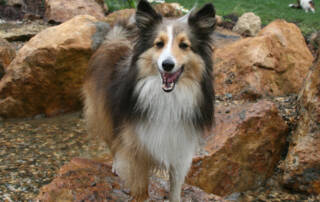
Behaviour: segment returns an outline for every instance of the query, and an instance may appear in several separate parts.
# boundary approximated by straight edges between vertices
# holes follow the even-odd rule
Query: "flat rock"
[[[261,100],[255,103],[231,104],[225,106],[222,104],[217,105],[215,115],[216,121],[216,125],[205,141],[204,150],[198,157],[194,158],[192,166],[186,181],[190,184],[199,187],[209,193],[213,193],[222,196],[226,196],[230,194],[256,188],[263,184],[267,178],[271,176],[280,158],[280,154],[284,149],[288,128],[284,121],[281,117],[274,103],[266,100]]]
[[[299,100],[301,117],[298,123],[298,126],[292,137],[287,157],[282,167],[284,170],[283,182],[285,186],[296,191],[312,194],[320,194],[320,117],[320,59],[312,68],[306,80],[306,82],[301,92]]]
[[[103,40],[105,34],[110,27],[105,23],[98,22],[94,17],[85,15],[83,16],[78,16],[58,26],[52,27],[44,30],[35,36],[22,47],[17,53],[17,55],[7,68],[6,73],[0,81],[0,116],[12,118],[15,117],[28,117],[44,113],[49,116],[81,108],[80,94],[80,90],[87,67],[89,59],[94,51]]]
[[[21,22],[17,21],[19,22],[10,22],[3,24],[0,25],[0,37],[9,41],[27,41],[34,36],[43,30],[49,27],[49,25],[39,22],[41,21],[36,21],[25,23]]]
[[[54,23],[64,22],[78,15],[89,15],[93,16],[97,19],[100,20],[104,19],[105,15],[104,14],[104,7],[101,6],[101,4],[94,0],[45,0],[45,6],[46,6],[45,10],[44,19],[48,22],[56,22]]]
[[[261,30],[257,36],[243,39],[222,47],[216,49],[213,55],[215,80],[214,86],[217,95],[231,94],[235,98],[250,98],[270,96],[283,96],[299,92],[305,78],[314,59],[305,42],[304,38],[299,29],[296,25],[280,20],[276,20]]]
[[[133,199],[129,193],[130,191],[124,187],[120,178],[112,173],[112,167],[110,161],[92,160],[88,159],[74,158],[71,162],[63,166],[60,170],[56,178],[49,184],[41,188],[40,193],[36,199],[40,201],[63,201],[67,202],[76,201],[133,201]],[[195,187],[188,185],[184,185],[182,192],[182,201],[188,202],[193,201],[216,202],[223,202],[224,200],[219,197],[212,194],[209,194]],[[153,177],[149,187],[149,195],[151,201],[163,201],[168,199],[168,186],[166,182],[159,178]]]

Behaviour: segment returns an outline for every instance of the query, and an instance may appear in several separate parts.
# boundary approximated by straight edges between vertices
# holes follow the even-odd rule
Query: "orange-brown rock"
[[[60,201],[70,202],[77,201],[131,201],[133,200],[129,193],[129,190],[124,187],[120,178],[112,173],[112,167],[110,163],[105,163],[101,161],[77,158],[75,158],[69,163],[61,168],[56,178],[49,184],[41,188],[40,193],[36,199],[40,201],[51,201],[49,202]],[[204,192],[198,188],[188,185],[184,185],[182,193],[182,201],[189,201],[218,202],[223,202],[224,200],[217,196],[210,194]],[[156,178],[152,178],[149,188],[149,193],[151,201],[159,202],[167,199],[168,191],[169,190],[167,184],[162,179]]]
[[[284,147],[287,133],[287,126],[282,118],[279,114],[277,108],[274,103],[265,100],[261,100],[255,103],[233,104],[227,106],[217,105],[215,115],[216,121],[216,125],[211,136],[207,137],[206,144],[205,143],[203,154],[194,158],[192,166],[187,179],[187,183],[199,187],[209,193],[213,193],[221,196],[225,196],[235,192],[240,192],[255,188],[264,183],[267,178],[272,175],[274,169],[280,159],[280,154]]]
[[[104,8],[98,3],[94,0],[45,0],[45,6],[46,6],[45,10],[44,19],[49,22],[64,22],[78,15],[89,15],[93,16],[99,20],[105,19],[104,18]]]
[[[214,68],[215,80],[215,89],[217,95],[231,94],[236,98],[246,97],[248,95],[255,95],[259,97],[264,96],[277,96],[286,95],[299,92],[304,80],[313,61],[313,56],[307,47],[304,39],[298,27],[292,23],[288,23],[282,20],[276,20],[261,30],[256,37],[243,39],[229,45],[216,49],[213,58],[215,64]]]
[[[6,69],[6,73],[0,81],[0,116],[5,117],[21,117],[32,116],[41,113],[46,113],[48,116],[81,108],[80,96],[79,96],[83,78],[85,74],[89,59],[95,49],[103,39],[105,33],[108,29],[108,24],[98,23],[94,16],[84,16],[78,16],[58,26],[52,27],[42,31],[25,44],[17,53],[15,58]]]
[[[14,58],[16,54],[16,53],[15,49],[11,46],[9,42],[4,39],[0,38],[0,65],[5,69],[11,62]]]
[[[320,121],[320,59],[317,64],[315,64],[309,74],[303,89],[302,89],[299,100],[301,117],[298,123],[297,129],[293,134],[287,157],[283,165],[284,172],[283,183],[289,188],[299,192],[303,192],[311,194],[320,194]]]
[[[135,9],[122,9],[124,10],[119,10],[111,13],[103,20],[108,23],[112,26],[118,21],[120,20],[123,21],[129,21],[130,17],[132,17],[135,13]]]
[[[157,4],[153,7],[155,8],[157,12],[161,13],[163,16],[168,17],[179,17],[183,15],[183,13],[181,9],[179,8],[182,8],[180,4],[178,3],[160,3],[162,4]]]

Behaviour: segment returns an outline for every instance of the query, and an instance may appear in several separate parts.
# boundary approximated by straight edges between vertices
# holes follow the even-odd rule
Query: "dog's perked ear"
[[[208,36],[213,32],[216,25],[215,13],[215,9],[213,5],[214,4],[209,3],[205,5],[202,8],[197,11],[192,11],[190,15],[189,14],[188,22],[189,26],[193,29],[194,33],[198,34],[202,36]]]
[[[135,15],[136,20],[136,24],[137,26],[140,30],[144,30],[148,29],[157,24],[161,22],[162,18],[162,16],[156,12],[150,4],[145,0],[141,0],[138,5],[137,8],[136,17]]]

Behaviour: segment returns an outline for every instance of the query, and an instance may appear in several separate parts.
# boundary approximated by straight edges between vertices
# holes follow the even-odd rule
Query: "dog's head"
[[[171,92],[175,87],[178,82],[186,82],[193,80],[199,81],[203,78],[203,73],[208,71],[211,72],[211,52],[210,39],[216,23],[215,18],[215,10],[213,4],[207,4],[197,11],[193,10],[183,17],[175,19],[164,18],[161,14],[157,13],[147,1],[141,0],[138,5],[136,15],[136,23],[139,30],[139,39],[136,46],[136,56],[139,72],[139,78],[143,78],[149,76],[160,75],[162,82],[162,89],[166,92]]]

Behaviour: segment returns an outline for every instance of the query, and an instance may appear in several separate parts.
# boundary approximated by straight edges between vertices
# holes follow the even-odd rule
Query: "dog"
[[[313,11],[311,12],[315,13],[315,5],[313,1],[311,0],[297,0],[297,4],[289,4],[289,7],[294,8],[300,8],[304,9],[305,12]]]
[[[137,201],[142,201],[148,198],[148,190],[149,178],[155,171],[168,170],[170,184],[169,201],[174,202],[180,201],[181,189],[202,135],[204,131],[211,128],[214,120],[213,116],[214,108],[213,70],[211,37],[216,24],[214,6],[210,3],[197,10],[193,10],[185,16],[174,19],[165,18],[154,10],[152,6],[145,0],[141,0],[138,4],[133,23],[120,23],[112,28],[108,33],[104,42],[93,55],[89,62],[88,70],[83,87],[84,103],[84,112],[89,132],[104,139],[110,148],[113,158],[113,168],[129,188],[131,193]]]

